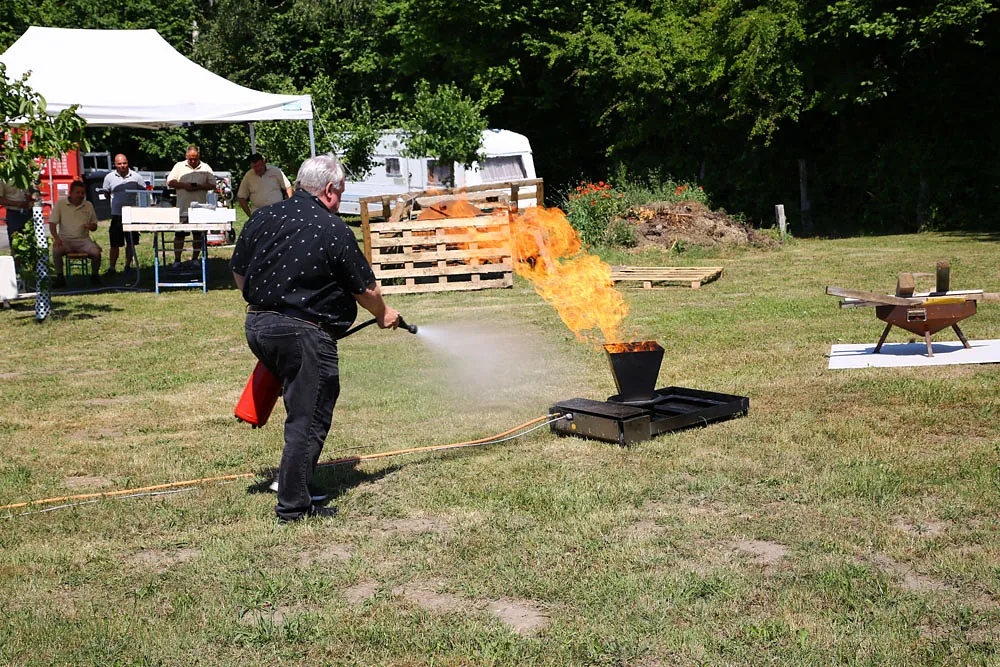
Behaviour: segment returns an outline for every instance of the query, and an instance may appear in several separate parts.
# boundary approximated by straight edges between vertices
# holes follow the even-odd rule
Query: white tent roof
[[[91,126],[125,126],[159,128],[186,124],[251,122],[269,120],[304,120],[313,119],[310,95],[280,95],[261,92],[240,86],[203,68],[180,54],[154,30],[95,30],[30,27],[0,58],[6,66],[9,80],[31,71],[28,84],[45,98],[50,113],[56,113],[74,104],[80,104],[78,112]]]

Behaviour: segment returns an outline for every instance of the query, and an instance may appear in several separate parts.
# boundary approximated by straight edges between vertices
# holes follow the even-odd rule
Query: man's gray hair
[[[309,158],[302,163],[296,177],[295,186],[316,195],[321,194],[329,183],[333,183],[338,192],[344,189],[345,172],[337,156],[332,153],[328,153]]]

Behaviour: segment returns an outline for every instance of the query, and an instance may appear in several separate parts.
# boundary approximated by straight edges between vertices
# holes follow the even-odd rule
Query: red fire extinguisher
[[[258,361],[234,410],[236,418],[249,424],[254,428],[263,427],[267,422],[276,402],[282,391],[282,382],[259,361]]]

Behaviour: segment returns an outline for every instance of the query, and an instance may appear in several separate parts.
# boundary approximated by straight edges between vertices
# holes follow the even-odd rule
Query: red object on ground
[[[235,418],[250,424],[255,428],[263,427],[267,422],[278,398],[282,390],[282,381],[272,374],[262,363],[258,361],[234,410]]]

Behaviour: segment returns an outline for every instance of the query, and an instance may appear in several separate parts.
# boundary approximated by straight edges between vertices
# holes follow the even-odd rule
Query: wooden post
[[[514,210],[519,212],[520,208],[519,201],[519,186],[513,184],[510,186],[511,196],[511,201],[514,207]]]
[[[370,264],[372,260],[371,235],[368,207],[368,203],[365,198],[361,198],[360,203],[360,212],[363,235],[364,253]]]
[[[945,293],[949,291],[950,287],[950,263],[946,261],[939,261],[936,266],[936,292],[941,293]]]
[[[786,220],[784,207],[783,203],[775,206],[775,211],[777,224],[781,237],[784,237],[786,233]]]
[[[536,206],[540,207],[544,207],[544,187],[543,183],[540,179],[536,187]]]
[[[383,216],[383,220],[388,221],[391,217],[392,212],[391,211],[390,199],[387,195],[382,197]]]

